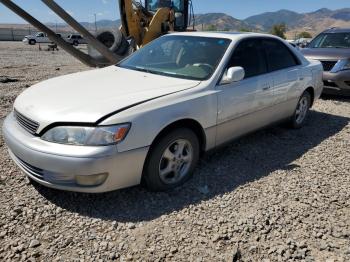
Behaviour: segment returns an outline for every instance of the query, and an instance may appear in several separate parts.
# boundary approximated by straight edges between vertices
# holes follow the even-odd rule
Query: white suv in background
[[[67,42],[75,46],[78,46],[80,44],[86,44],[86,41],[85,40],[81,35],[77,34],[70,34],[67,38]]]

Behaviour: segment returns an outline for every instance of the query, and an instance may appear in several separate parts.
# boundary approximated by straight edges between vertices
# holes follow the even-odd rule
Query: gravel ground
[[[275,127],[252,134],[204,157],[195,173],[194,178],[181,188],[165,193],[150,193],[140,187],[136,187],[105,194],[95,195],[62,192],[31,184],[9,158],[0,133],[0,260],[75,261],[83,260],[156,261],[327,261],[350,261],[350,100],[338,97],[329,97],[317,102],[310,116],[308,124],[302,130],[289,130],[283,127]],[[0,83],[0,124],[9,112],[16,96],[27,87],[39,81],[59,75],[88,69],[62,51],[53,54],[45,51],[39,52],[36,47],[13,43],[0,42],[0,81],[8,83]]]

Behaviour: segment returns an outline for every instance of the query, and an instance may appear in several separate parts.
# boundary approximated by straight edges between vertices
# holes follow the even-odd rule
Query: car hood
[[[305,57],[309,59],[322,60],[331,60],[336,61],[342,59],[346,59],[350,58],[350,49],[338,48],[304,48],[306,49],[301,49],[301,51]]]
[[[114,66],[111,66],[106,68],[87,71],[59,77],[48,80],[35,85],[23,92],[15,101],[14,108],[26,117],[41,124],[38,131],[53,123],[61,122],[68,123],[72,122],[87,123],[95,123],[105,116],[114,112],[121,111],[141,103],[197,86],[200,82],[156,75],[132,70],[125,69]]]

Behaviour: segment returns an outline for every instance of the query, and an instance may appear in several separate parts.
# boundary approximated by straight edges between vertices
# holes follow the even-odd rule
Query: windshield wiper
[[[341,48],[345,49],[350,48],[350,47],[340,46],[325,46],[321,48],[332,48],[343,49]]]
[[[130,69],[134,69],[138,71],[150,73],[152,72],[150,70],[143,67],[139,67],[137,66],[135,67],[130,67]]]

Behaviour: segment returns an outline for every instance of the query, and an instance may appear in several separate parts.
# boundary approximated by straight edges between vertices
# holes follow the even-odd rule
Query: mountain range
[[[268,12],[252,16],[242,20],[233,17],[224,13],[217,13],[197,14],[195,17],[196,30],[206,30],[210,29],[215,30],[222,30],[237,31],[242,30],[262,32],[269,32],[274,24],[285,23],[288,29],[287,36],[291,38],[296,34],[301,32],[306,31],[314,35],[328,28],[335,27],[350,27],[350,8],[334,10],[323,8],[316,11],[307,13],[299,13],[292,11],[283,9],[275,12]],[[108,20],[97,21],[97,27],[108,27],[112,25],[116,26],[120,26],[120,20],[112,21]],[[87,26],[94,27],[94,25],[87,23]]]
[[[203,14],[196,15],[197,30],[206,30],[214,27],[218,30],[245,30],[263,32],[269,32],[274,24],[285,23],[288,29],[287,36],[292,37],[299,32],[306,31],[314,35],[328,28],[335,27],[350,27],[350,8],[334,10],[324,8],[313,12],[307,13],[299,13],[288,10],[281,10],[274,12],[268,12],[252,16],[242,20],[236,19],[224,13],[218,14],[219,13]]]
[[[288,29],[287,37],[292,38],[299,32],[306,31],[314,35],[328,28],[335,27],[350,27],[350,8],[346,8],[334,10],[323,8],[316,11],[307,13],[299,13],[292,11],[283,9],[275,12],[268,12],[252,16],[242,20],[233,17],[224,13],[217,13],[197,14],[195,17],[196,30],[216,30],[237,31],[241,30],[263,32],[269,32],[274,24],[285,23]],[[120,24],[120,20],[103,20],[97,21],[97,25],[98,29],[119,26]],[[84,26],[91,30],[95,29],[95,23],[81,22]],[[68,30],[67,25],[63,24],[56,25],[50,22],[51,27],[55,26],[62,30]]]

